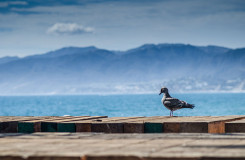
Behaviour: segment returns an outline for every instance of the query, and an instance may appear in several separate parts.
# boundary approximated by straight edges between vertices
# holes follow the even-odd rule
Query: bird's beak
[[[161,95],[163,93],[161,92],[158,94]]]

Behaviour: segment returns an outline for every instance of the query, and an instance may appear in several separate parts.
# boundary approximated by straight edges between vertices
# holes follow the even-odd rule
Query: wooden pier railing
[[[108,118],[107,116],[65,116],[61,117],[55,116],[28,117],[14,116],[0,116],[0,133],[23,133],[46,132],[92,132],[115,133],[224,133],[245,132],[245,116],[203,116],[181,117],[158,116],[148,117],[112,117]]]

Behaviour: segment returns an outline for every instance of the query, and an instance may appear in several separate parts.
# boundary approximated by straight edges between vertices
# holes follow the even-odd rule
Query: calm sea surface
[[[165,116],[169,115],[169,111],[161,103],[162,96],[149,94],[151,95],[105,95],[107,96],[94,95],[84,96],[86,95],[77,96],[79,95],[73,96],[0,96],[0,116],[61,116],[66,115],[77,116],[86,115],[93,116],[106,115],[111,117],[116,116]],[[172,96],[196,105],[195,109],[183,109],[174,112],[174,116],[208,116],[231,115],[245,115],[245,93],[224,93],[220,94],[172,94]]]

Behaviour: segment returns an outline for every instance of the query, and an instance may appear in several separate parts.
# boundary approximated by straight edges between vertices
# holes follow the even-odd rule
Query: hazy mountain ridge
[[[111,51],[97,48],[92,46],[83,48],[75,47],[68,47],[64,48],[44,54],[30,56],[22,58],[14,58],[8,57],[7,61],[3,61],[4,58],[0,58],[0,94],[59,94],[114,93],[149,93],[157,91],[163,85],[170,87],[176,92],[209,91],[245,91],[245,48],[237,49],[231,49],[223,47],[213,46],[202,47],[198,46],[179,44],[161,44],[157,45],[151,44],[147,44],[127,51]]]
[[[11,57],[7,56],[7,57],[0,58],[0,64],[6,63],[17,60],[20,58],[18,57]]]

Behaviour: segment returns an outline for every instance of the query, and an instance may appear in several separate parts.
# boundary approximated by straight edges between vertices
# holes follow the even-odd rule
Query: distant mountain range
[[[113,51],[91,47],[80,48],[78,47],[68,47],[43,54],[24,57],[25,58],[11,57],[6,57],[0,58],[0,95],[33,94],[93,94],[116,93],[157,93],[161,86],[166,86],[175,92],[245,92],[245,48],[237,49],[232,49],[215,46],[207,46],[203,47],[183,44],[146,44],[137,48],[126,51]]]

